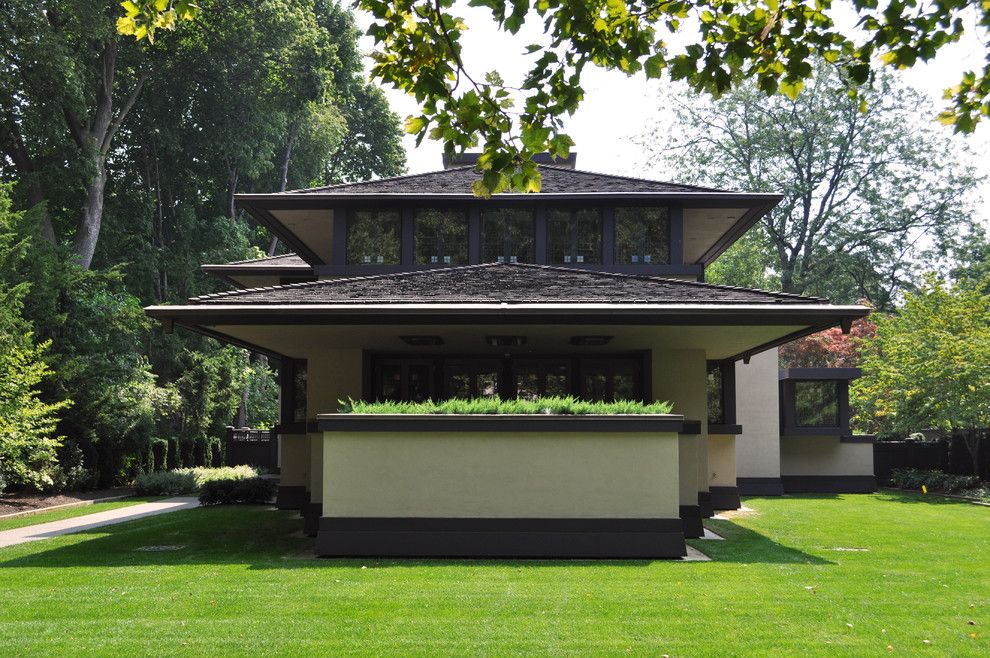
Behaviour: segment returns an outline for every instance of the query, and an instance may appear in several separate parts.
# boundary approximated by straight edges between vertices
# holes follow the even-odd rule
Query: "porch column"
[[[736,420],[742,427],[742,433],[736,440],[737,484],[740,495],[782,495],[780,448],[780,425],[778,371],[778,353],[776,348],[753,356],[749,364],[736,363]]]

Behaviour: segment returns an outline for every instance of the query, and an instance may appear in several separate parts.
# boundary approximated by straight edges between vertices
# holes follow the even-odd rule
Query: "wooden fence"
[[[226,444],[226,464],[230,466],[243,465],[254,466],[272,473],[278,473],[278,442],[277,433],[273,430],[227,427]]]
[[[898,468],[913,468],[927,470],[939,469],[946,472],[967,475],[973,474],[973,466],[971,457],[961,437],[952,437],[931,441],[879,441],[874,444],[874,474],[881,485],[888,483],[891,472]],[[990,440],[986,439],[982,442],[980,457],[980,477],[985,480],[990,480]]]

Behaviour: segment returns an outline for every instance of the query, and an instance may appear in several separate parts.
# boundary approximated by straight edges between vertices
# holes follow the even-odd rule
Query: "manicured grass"
[[[22,527],[66,519],[129,506],[160,499],[159,497],[130,497],[118,500],[64,508],[33,514],[4,519],[0,517],[0,531],[10,530]]]
[[[321,560],[306,557],[313,541],[297,535],[302,520],[292,513],[256,507],[196,509],[0,550],[0,645],[5,655],[153,655],[528,654],[813,655],[990,655],[990,509],[939,498],[883,493],[869,496],[823,496],[747,500],[759,513],[733,522],[712,522],[728,541],[693,541],[716,559],[712,562],[630,561],[596,562]],[[164,545],[180,549],[156,552],[137,549]]]

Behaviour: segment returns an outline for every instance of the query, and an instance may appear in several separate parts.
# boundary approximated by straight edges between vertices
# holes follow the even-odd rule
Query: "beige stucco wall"
[[[634,433],[405,432],[399,433],[333,432],[323,434],[323,515],[350,517],[610,518],[678,518],[678,443],[676,434]]]
[[[681,435],[679,439],[679,497],[681,505],[698,505],[698,491],[708,491],[707,464],[707,381],[705,352],[701,350],[665,350],[662,343],[653,343],[652,348],[652,392],[655,400],[669,400],[674,404],[673,413],[683,414],[685,418],[702,421],[702,435]]]
[[[786,476],[797,475],[873,475],[873,445],[868,443],[842,443],[838,437],[830,436],[796,437],[787,436],[781,440],[781,474]]]
[[[306,435],[294,434],[279,434],[280,464],[280,484],[284,486],[299,486],[308,484],[309,478],[309,440]]]
[[[774,349],[753,356],[748,365],[740,361],[736,363],[736,391],[737,423],[742,426],[742,433],[736,439],[736,468],[738,477],[780,477],[779,395],[778,390],[778,352]]]
[[[736,486],[736,435],[716,435],[708,436],[708,486],[718,486],[723,487]]]

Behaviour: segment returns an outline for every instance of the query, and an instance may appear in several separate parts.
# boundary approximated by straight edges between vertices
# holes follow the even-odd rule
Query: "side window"
[[[414,215],[414,251],[416,264],[460,265],[468,263],[468,225],[466,213],[462,210],[430,209],[417,209]]]
[[[347,221],[346,264],[363,265],[395,265],[401,263],[401,216],[399,210],[355,210],[350,213]]]
[[[494,208],[481,211],[481,250],[482,262],[515,262],[532,263],[535,259],[534,243],[535,239],[535,219],[534,210],[527,208]]]
[[[794,390],[795,418],[796,425],[800,427],[838,427],[840,423],[839,410],[838,381],[830,380],[821,381],[797,381],[793,382]]]
[[[670,219],[668,207],[621,207],[615,209],[615,263],[640,265],[663,264],[670,264]]]

